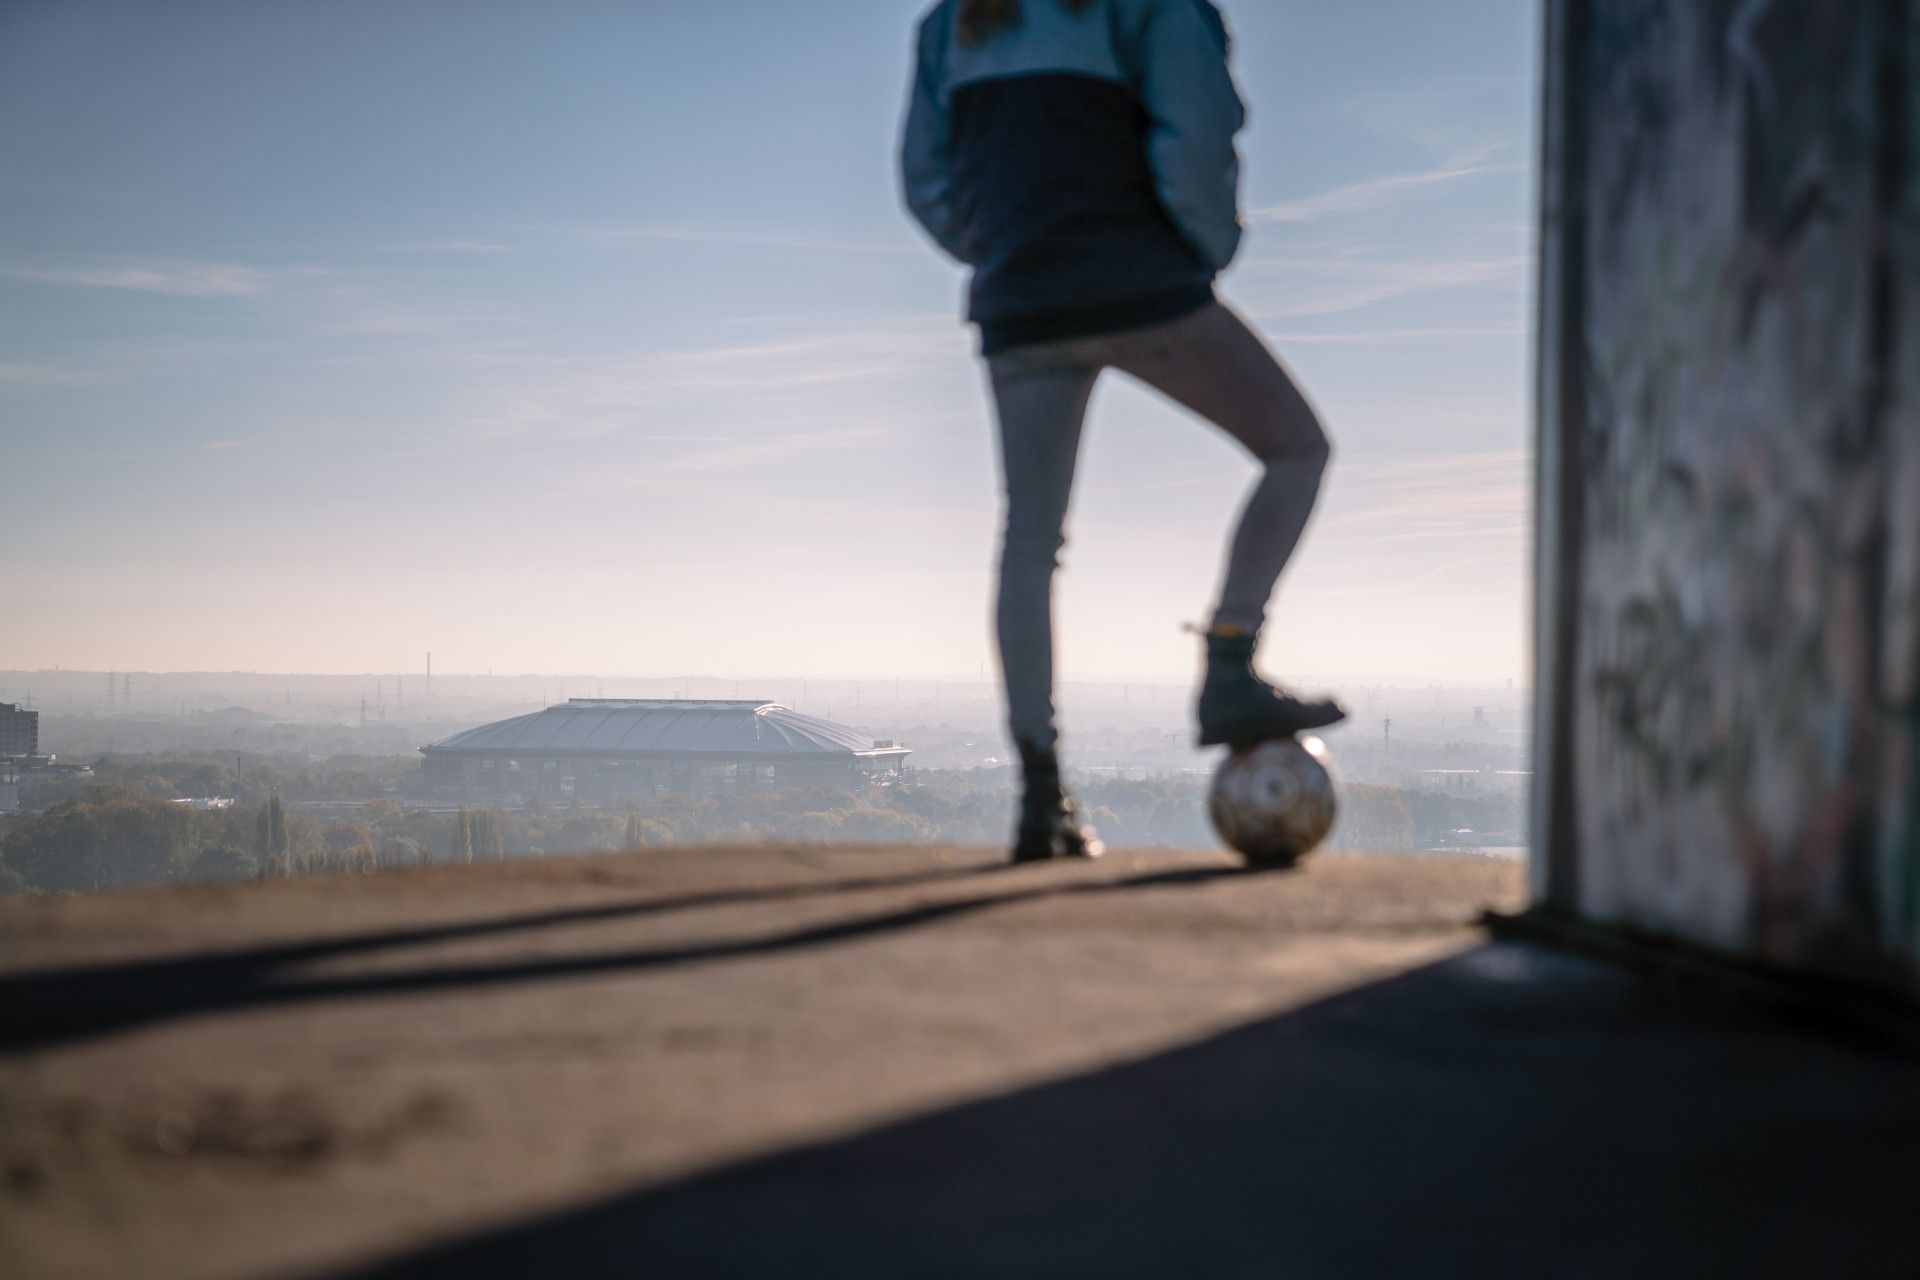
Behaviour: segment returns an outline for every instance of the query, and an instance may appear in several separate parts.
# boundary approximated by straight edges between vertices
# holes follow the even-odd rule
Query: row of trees
[[[358,801],[411,786],[419,781],[420,765],[418,757],[339,755],[314,760],[295,754],[183,752],[152,755],[103,755],[92,760],[93,785],[118,787],[137,795],[166,799],[193,797],[231,797],[246,805],[264,804],[274,795],[289,800]],[[53,799],[86,799],[87,783]]]
[[[0,833],[0,890],[68,891],[184,880],[230,879],[481,861],[679,843],[765,840],[992,843],[1005,839],[1012,820],[1013,797],[1005,771],[918,773],[913,780],[861,794],[835,789],[652,798],[635,811],[554,810],[430,812],[384,800],[361,804],[350,820],[325,822],[273,795],[258,804],[204,812],[120,787],[95,785],[83,798],[63,801],[36,815],[16,815]],[[1456,829],[1514,832],[1520,823],[1518,799],[1448,795],[1353,783],[1343,788],[1341,818],[1330,843],[1332,848],[1393,852],[1445,846]],[[1205,846],[1215,842],[1205,815],[1205,778],[1090,779],[1079,790],[1104,838],[1117,845]]]
[[[462,809],[455,815],[450,827],[448,851],[453,861],[472,862],[478,857],[483,860],[499,860],[506,854],[505,825],[500,816],[490,811],[469,811]]]
[[[189,879],[236,879],[257,875],[262,862],[249,848],[258,818],[253,813],[234,810],[197,811],[162,800],[128,794],[106,794],[94,801],[63,801],[9,832],[0,844],[0,885],[9,890],[71,891]]]

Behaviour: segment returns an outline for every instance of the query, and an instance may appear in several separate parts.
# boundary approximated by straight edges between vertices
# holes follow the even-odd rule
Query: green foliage
[[[276,793],[258,808],[253,824],[255,854],[258,865],[283,875],[292,873],[292,843],[286,813]]]
[[[191,863],[190,872],[193,879],[229,881],[254,879],[258,876],[261,864],[255,856],[238,847],[222,844],[203,849]]]
[[[100,814],[103,807],[66,800],[45,811],[34,823],[11,833],[1,854],[9,867],[34,888],[45,891],[82,890],[100,886]]]
[[[1395,788],[1364,784],[1349,784],[1341,789],[1337,823],[1329,843],[1334,849],[1388,851],[1415,849],[1415,823],[1403,792]]]
[[[291,842],[285,810],[277,793],[271,796],[265,809],[270,856],[284,863],[291,853]]]
[[[419,778],[419,758],[404,756],[332,755],[319,760],[297,753],[171,751],[149,755],[114,755],[97,757],[92,764],[96,782],[163,798],[197,796],[229,796],[249,807],[266,802],[275,793],[289,800],[327,800],[354,801],[404,788]]]
[[[470,813],[472,858],[477,860],[498,861],[506,857],[506,835],[503,815],[491,810],[481,810]]]
[[[462,807],[452,818],[449,831],[448,846],[450,860],[457,863],[471,863],[473,859],[472,825],[466,810]]]
[[[199,814],[167,801],[144,797],[134,799],[116,798],[103,805],[65,801],[44,812],[34,822],[9,834],[0,855],[8,866],[34,888],[46,891],[69,891],[161,882],[181,876],[200,850]]]
[[[514,811],[474,808],[436,812],[383,798],[360,802],[342,819],[316,820],[305,806],[322,801],[284,802],[275,784],[293,785],[311,795],[345,785],[319,765],[249,759],[233,775],[211,760],[162,761],[116,760],[79,793],[38,813],[0,816],[0,892],[60,892],[188,879],[229,880],[264,875],[359,873],[434,864],[437,856],[458,863],[684,843],[758,841],[1000,843],[1010,833],[1015,789],[1007,769],[919,772],[866,790],[821,786],[796,790],[747,789],[719,795],[659,795],[620,811],[532,804]],[[1331,848],[1395,853],[1473,841],[1451,837],[1455,830],[1516,832],[1521,826],[1519,798],[1415,791],[1365,784],[1346,784]],[[1116,846],[1212,846],[1215,842],[1204,812],[1209,777],[1198,773],[1173,778],[1076,778],[1076,789],[1104,838]],[[230,780],[255,801],[223,810],[194,810],[155,795],[162,782],[176,790],[212,789]],[[352,760],[344,776],[378,778],[394,773],[392,762]]]

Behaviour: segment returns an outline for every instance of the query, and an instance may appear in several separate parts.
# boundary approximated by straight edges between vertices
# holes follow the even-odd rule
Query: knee
[[[1322,429],[1316,432],[1313,440],[1306,453],[1307,458],[1314,466],[1317,472],[1324,473],[1330,465],[1333,453],[1332,442]]]
[[[1332,444],[1326,433],[1315,424],[1311,430],[1290,432],[1274,447],[1261,453],[1260,460],[1266,466],[1287,465],[1298,470],[1310,471],[1316,475],[1323,474],[1331,464]]]
[[[1331,442],[1314,408],[1295,392],[1291,395],[1278,394],[1265,397],[1245,431],[1233,431],[1264,466],[1288,463],[1322,472],[1331,459]]]

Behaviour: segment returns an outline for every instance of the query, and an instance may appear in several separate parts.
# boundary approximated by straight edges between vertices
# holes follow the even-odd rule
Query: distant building
[[[21,708],[13,704],[0,703],[0,757],[28,757],[38,755],[38,712]]]
[[[1498,769],[1489,765],[1476,769],[1453,769],[1431,768],[1403,773],[1402,780],[1415,781],[1423,789],[1511,792],[1524,791],[1531,783],[1531,771]]]
[[[784,789],[813,785],[856,785],[901,769],[910,751],[894,743],[866,738],[851,729],[765,700],[655,700],[573,699],[538,712],[474,728],[421,748],[426,782],[434,790],[475,795],[603,802],[664,793],[706,794],[760,788]]]
[[[54,756],[29,755],[0,757],[0,812],[12,812],[35,799],[38,792],[50,786],[81,782],[94,776],[91,768],[83,764],[61,763]]]

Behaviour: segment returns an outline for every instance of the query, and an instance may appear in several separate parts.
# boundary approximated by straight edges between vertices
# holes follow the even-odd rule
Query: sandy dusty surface
[[[240,886],[212,886],[0,903],[0,1275],[218,1277],[320,1274],[618,1194],[641,1193],[746,1160],[1048,1081],[1138,1060],[1460,952],[1480,941],[1471,923],[1483,908],[1520,905],[1522,868],[1485,860],[1323,857],[1292,873],[1246,874],[1214,853],[1117,853],[1099,863],[1004,869],[993,851],[850,847],[674,850]]]

